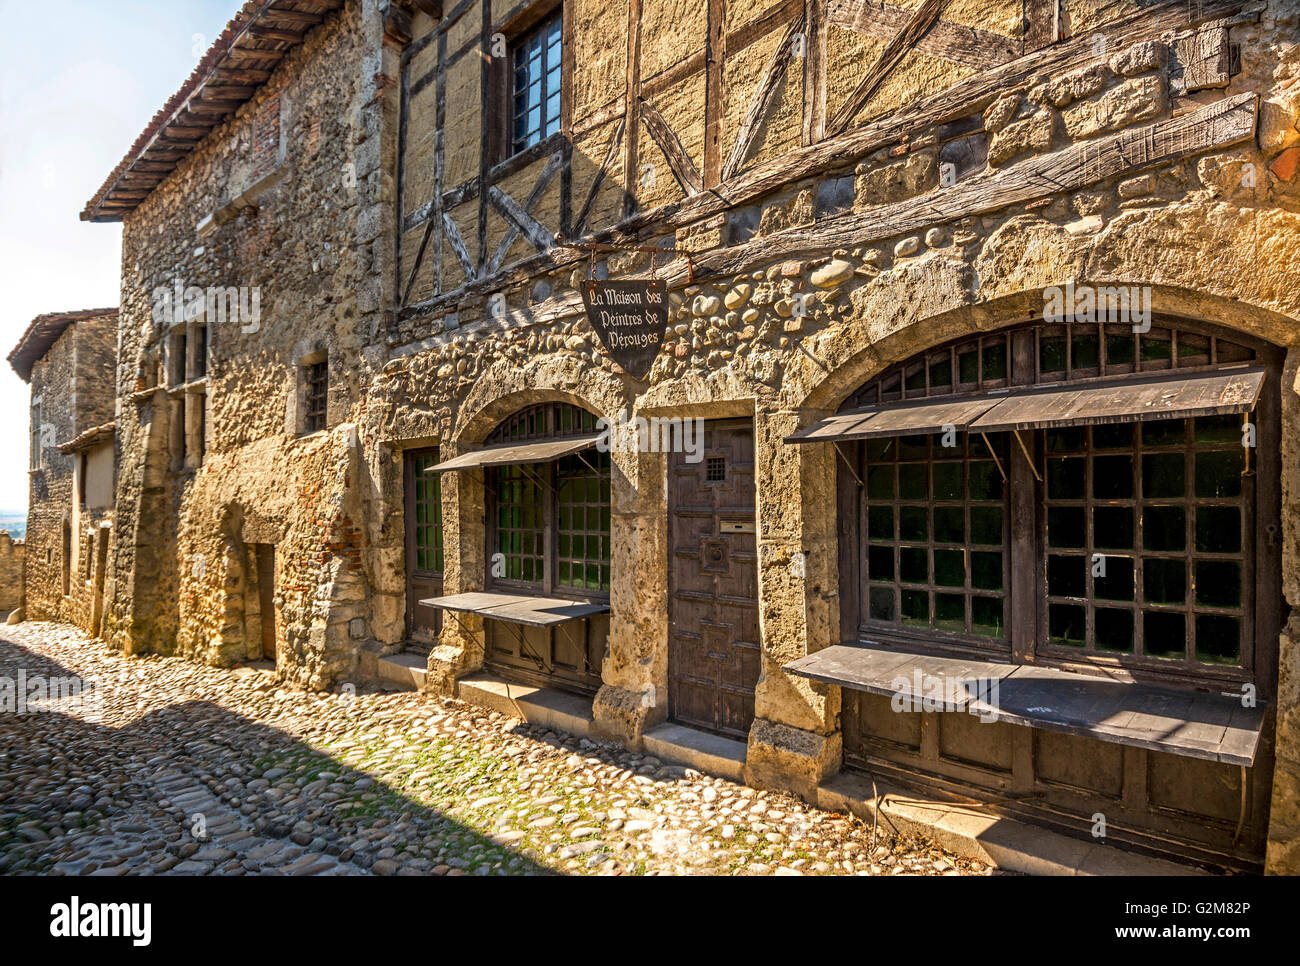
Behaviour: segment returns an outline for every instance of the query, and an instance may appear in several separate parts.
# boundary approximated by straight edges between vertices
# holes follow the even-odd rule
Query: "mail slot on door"
[[[756,527],[753,520],[722,520],[719,525],[720,532],[724,534],[729,533],[756,533]]]

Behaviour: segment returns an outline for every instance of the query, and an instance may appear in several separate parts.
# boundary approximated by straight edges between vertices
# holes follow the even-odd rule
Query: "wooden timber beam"
[[[801,138],[804,146],[815,144],[825,136],[826,114],[826,88],[827,82],[826,59],[827,31],[828,19],[826,6],[827,0],[805,0],[805,44]]]
[[[521,233],[526,233],[531,243],[541,251],[547,251],[554,245],[554,235],[530,217],[533,211],[563,166],[565,158],[563,152],[556,152],[540,174],[530,193],[518,213],[530,220],[526,223],[504,210],[509,226],[488,263],[486,274],[491,275],[498,271],[510,247]],[[502,200],[516,207],[514,201],[494,186],[490,191],[498,191]]]
[[[1061,194],[1210,151],[1222,149],[1254,137],[1259,97],[1250,91],[1215,102],[1193,112],[1124,131],[966,178],[954,186],[938,188],[918,197],[825,219],[811,226],[792,229],[729,248],[694,256],[694,277],[739,272],[761,262],[828,253],[834,249],[868,245],[932,225]],[[688,270],[683,259],[668,268],[668,280],[684,281]]]
[[[715,189],[629,215],[620,223],[593,234],[589,240],[612,244],[636,244],[648,233],[663,234],[752,202],[800,179],[838,169],[878,149],[903,143],[913,136],[959,120],[973,118],[979,128],[978,114],[1003,92],[1025,84],[1045,72],[1060,75],[1098,61],[1091,35],[1064,41],[985,72],[971,76],[887,116],[757,164]],[[1239,14],[1246,0],[1200,0],[1197,9],[1189,12],[1186,0],[1158,0],[1150,6],[1114,21],[1101,30],[1110,51],[1155,38],[1170,30],[1183,30]],[[576,263],[586,255],[559,248],[517,263],[497,277],[482,279],[403,309],[402,317],[442,311],[468,298],[527,281],[535,275]]]
[[[223,66],[215,69],[213,73],[214,79],[223,82],[227,81],[238,84],[249,84],[258,85],[270,79],[272,73],[270,70],[228,67]]]
[[[626,125],[625,118],[620,118],[612,132],[606,154],[588,190],[586,198],[570,231],[570,236],[574,238],[581,237],[586,228],[588,218],[605,180],[611,168],[621,143]]]
[[[249,35],[258,39],[280,41],[295,44],[300,43],[305,35],[303,31],[286,27],[269,26],[259,23],[249,26],[248,31]]]
[[[623,173],[625,185],[624,202],[624,217],[630,217],[636,210],[636,185],[640,173],[639,164],[641,89],[641,38],[642,0],[628,0],[628,43],[626,61],[625,116],[628,127],[625,139]]]
[[[455,254],[467,281],[473,282],[478,276],[464,241],[449,211],[444,209],[441,213],[443,225],[443,236]]]
[[[916,49],[920,52],[979,70],[987,70],[1021,56],[1021,42],[993,32],[959,25],[940,19],[916,41]],[[837,27],[888,41],[905,27],[912,14],[908,9],[867,0],[828,0],[827,15],[829,23]]]
[[[787,27],[766,65],[748,103],[728,156],[721,169],[721,181],[730,178],[739,170],[749,152],[760,125],[767,111],[780,80],[784,75],[791,58],[796,35],[804,35],[804,18],[801,13]]]
[[[725,0],[707,0],[707,20],[705,90],[705,130],[703,156],[703,183],[713,186],[720,182],[722,166],[722,134],[724,101],[723,82],[726,53],[724,26],[726,10]],[[674,164],[674,174],[678,175],[678,166]],[[698,192],[703,185],[698,185],[693,189]]]
[[[309,27],[318,25],[324,21],[326,14],[320,13],[308,12],[278,8],[272,8],[265,17],[274,25],[295,25]]]
[[[921,4],[911,16],[905,26],[894,35],[845,102],[826,126],[831,135],[842,133],[881,86],[893,69],[937,20],[949,0],[922,0]]]
[[[676,181],[687,195],[698,194],[703,188],[701,174],[682,145],[680,140],[663,119],[659,112],[649,102],[642,99],[639,103],[641,119],[651,137],[662,152]]]
[[[496,210],[540,251],[545,252],[554,246],[554,233],[537,221],[514,200],[496,185],[490,185],[487,192],[487,199]]]

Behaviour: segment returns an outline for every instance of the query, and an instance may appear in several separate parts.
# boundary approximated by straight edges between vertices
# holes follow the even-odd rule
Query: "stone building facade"
[[[115,366],[118,317],[115,308],[44,314],[34,319],[8,358],[16,373],[31,385],[29,492],[28,527],[22,558],[24,612],[27,619],[72,622],[93,634],[100,632],[113,536],[115,444],[113,431],[116,396],[112,379]]]
[[[639,748],[666,725],[732,740],[747,781],[812,796],[839,772],[870,772],[937,796],[987,798],[996,809],[1085,836],[1098,813],[1109,816],[1111,841],[1225,866],[1300,871],[1300,487],[1299,296],[1286,278],[1300,221],[1300,17],[1289,3],[923,0],[890,6],[852,0],[463,2],[285,2],[247,5],[82,214],[125,223],[117,376],[119,467],[105,634],[125,649],[177,652],[218,664],[273,658],[284,678],[315,688],[346,682],[385,656],[418,666],[429,691],[470,695],[469,683],[505,679],[579,697],[593,733]],[[617,365],[588,322],[579,289],[585,279],[663,280],[671,308],[664,346],[643,380]],[[891,707],[891,666],[947,677],[998,677],[1004,702],[995,718]],[[595,446],[598,423],[639,418],[701,433],[699,450]],[[1096,296],[1125,294],[1098,317]]]
[[[14,540],[8,531],[0,531],[0,611],[13,612],[23,606],[25,573],[25,540]]]

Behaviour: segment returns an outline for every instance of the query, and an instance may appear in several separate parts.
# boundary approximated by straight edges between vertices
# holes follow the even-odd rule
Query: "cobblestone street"
[[[128,660],[65,625],[29,623],[0,629],[0,679],[79,676],[95,683],[99,699],[69,713],[0,714],[0,872],[109,875],[134,874],[447,875],[557,872],[612,874],[987,874],[989,869],[917,841],[872,840],[871,825],[813,808],[787,795],[765,793],[640,755],[536,728],[462,704],[409,693],[320,694],[279,688],[270,672],[248,668],[225,671],[158,656]]]

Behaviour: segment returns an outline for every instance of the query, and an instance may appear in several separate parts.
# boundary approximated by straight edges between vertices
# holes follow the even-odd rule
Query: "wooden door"
[[[684,452],[669,456],[669,716],[679,723],[745,739],[754,716],[754,690],[760,671],[753,426],[751,420],[719,420],[706,423],[703,461],[688,463]]]
[[[262,653],[263,659],[275,662],[277,654],[277,627],[275,599],[275,578],[276,574],[275,547],[271,544],[256,544],[257,583],[260,619]]]
[[[441,596],[443,592],[443,538],[440,475],[426,473],[427,469],[439,462],[439,449],[429,448],[405,452],[405,493],[407,601],[407,638],[425,644],[434,643],[441,628],[442,612],[438,609],[421,605],[420,600]]]

